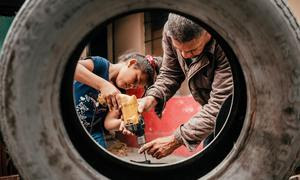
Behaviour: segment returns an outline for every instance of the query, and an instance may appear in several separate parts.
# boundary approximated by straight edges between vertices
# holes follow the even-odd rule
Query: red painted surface
[[[159,137],[162,137],[170,135],[176,130],[176,128],[187,121],[201,109],[200,105],[194,100],[192,96],[187,96],[181,97],[177,96],[170,99],[167,103],[160,120],[152,109],[152,111],[143,113],[145,121],[145,133],[147,142],[148,142]],[[184,156],[186,157],[194,154],[203,148],[201,144],[196,151],[190,152],[183,146],[177,149],[174,153],[176,155]],[[136,137],[129,137],[128,136],[120,138],[130,146],[137,147],[136,141]]]
[[[142,97],[144,93],[144,88],[139,88],[135,89],[128,89],[126,92],[126,94],[130,95],[134,95],[138,98]]]

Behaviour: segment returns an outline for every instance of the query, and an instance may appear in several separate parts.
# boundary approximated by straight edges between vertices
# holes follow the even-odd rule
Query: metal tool
[[[146,143],[145,134],[144,128],[145,129],[144,119],[142,115],[139,115],[138,122],[137,124],[130,123],[125,125],[126,128],[130,131],[136,135],[137,139],[137,143],[139,146],[140,147],[144,144]],[[147,162],[150,160],[147,160],[146,154],[144,151],[145,162]],[[148,164],[151,162],[147,163]]]

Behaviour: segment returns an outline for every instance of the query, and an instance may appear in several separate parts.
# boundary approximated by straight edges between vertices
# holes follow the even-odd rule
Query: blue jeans
[[[105,139],[104,131],[102,127],[101,126],[100,128],[98,123],[95,128],[91,134],[91,135],[96,142],[104,148],[107,148],[107,145]]]

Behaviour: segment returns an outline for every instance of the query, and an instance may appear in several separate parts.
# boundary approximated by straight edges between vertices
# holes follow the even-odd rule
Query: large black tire
[[[249,1],[231,0],[212,1],[208,0],[186,0],[182,1],[166,0],[116,0],[104,1],[78,0],[74,1],[66,0],[52,1],[36,0],[26,2],[18,14],[6,41],[1,55],[0,74],[1,80],[0,85],[1,91],[0,98],[1,130],[9,150],[18,169],[25,179],[82,179],[131,178],[143,175],[144,178],[155,178],[157,168],[145,170],[128,164],[124,162],[118,162],[113,158],[97,157],[103,164],[95,169],[83,159],[71,142],[63,122],[65,116],[61,110],[62,81],[66,71],[74,72],[74,61],[67,61],[83,37],[99,24],[115,16],[122,14],[139,10],[161,8],[183,13],[194,17],[204,22],[221,35],[232,48],[242,68],[246,83],[247,91],[247,106],[244,124],[239,137],[234,147],[223,161],[211,171],[205,175],[202,179],[287,179],[299,161],[300,147],[300,42],[300,32],[299,27],[284,0],[253,0]],[[166,170],[165,177],[183,179],[189,177],[200,177],[197,164],[202,162],[190,161],[195,164],[191,170],[170,169],[180,173],[175,175]],[[185,162],[176,168],[188,166]]]

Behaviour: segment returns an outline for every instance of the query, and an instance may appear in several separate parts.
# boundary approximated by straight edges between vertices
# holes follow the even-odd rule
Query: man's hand
[[[120,107],[118,103],[116,95],[121,93],[112,83],[108,82],[99,90],[101,91],[101,95],[104,99],[105,100],[107,105],[108,105],[109,110],[118,110]]]
[[[176,140],[174,135],[172,135],[170,136],[158,138],[150,142],[143,145],[138,151],[140,154],[146,151],[148,153],[146,154],[152,155],[152,157],[159,159],[169,155],[175,150],[182,145],[179,141]]]
[[[145,111],[148,111],[156,105],[157,103],[156,99],[152,96],[146,96],[146,97],[139,99],[138,100],[138,112],[141,113]]]

